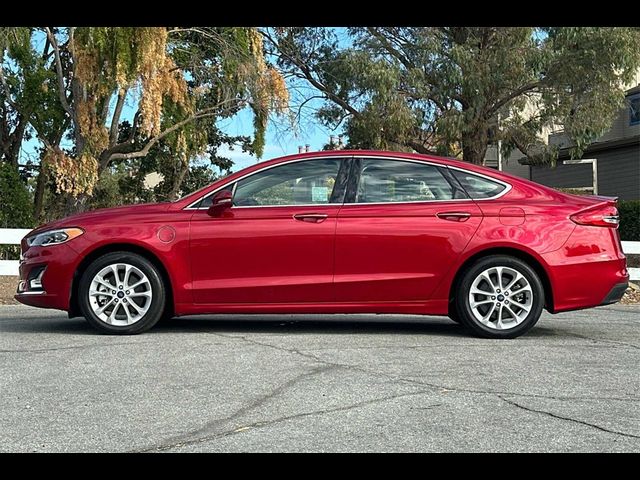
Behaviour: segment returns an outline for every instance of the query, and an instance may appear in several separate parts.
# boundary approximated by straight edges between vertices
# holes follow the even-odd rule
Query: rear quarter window
[[[473,199],[483,199],[495,197],[504,191],[507,187],[502,183],[488,179],[488,178],[472,174],[468,172],[452,169],[450,169],[455,178],[459,181],[468,194]]]

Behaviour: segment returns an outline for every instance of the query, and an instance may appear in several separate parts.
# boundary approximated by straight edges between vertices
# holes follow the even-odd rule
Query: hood
[[[100,209],[71,215],[39,226],[26,235],[29,236],[44,231],[52,229],[70,227],[82,227],[87,224],[93,223],[97,221],[105,221],[121,219],[123,216],[162,212],[166,211],[172,203],[164,202],[162,203],[151,203],[131,205]]]

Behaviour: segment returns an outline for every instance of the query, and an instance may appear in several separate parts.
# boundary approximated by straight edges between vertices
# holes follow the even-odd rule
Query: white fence
[[[21,240],[30,230],[28,229],[10,229],[0,228],[0,245],[5,244],[19,245]],[[18,261],[14,260],[0,260],[0,275],[18,275]],[[633,242],[623,241],[622,243],[623,251],[628,255],[632,254],[636,255],[640,255],[640,242]],[[640,281],[640,268],[629,268],[631,280],[636,281]]]
[[[623,241],[622,244],[623,252],[627,255],[640,255],[640,242]],[[630,279],[633,281],[640,281],[640,268],[636,267],[634,268],[628,268],[630,275]]]
[[[10,244],[11,245],[19,245],[21,240],[31,229],[12,229],[0,228],[0,245]],[[0,260],[0,275],[18,275],[18,266],[19,262],[16,260]]]

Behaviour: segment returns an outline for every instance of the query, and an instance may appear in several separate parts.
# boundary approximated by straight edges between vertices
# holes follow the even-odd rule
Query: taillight
[[[599,205],[579,212],[570,216],[570,218],[575,224],[594,226],[617,228],[619,224],[619,217],[617,208],[613,205],[605,204],[607,205]]]

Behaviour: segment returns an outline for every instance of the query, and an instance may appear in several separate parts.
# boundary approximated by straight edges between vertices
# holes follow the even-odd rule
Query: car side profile
[[[151,328],[160,318],[212,313],[404,313],[448,316],[482,338],[514,338],[534,327],[544,308],[554,313],[618,302],[630,279],[619,239],[616,200],[608,197],[571,195],[488,168],[450,159],[408,153],[340,150],[292,155],[252,165],[174,202],[117,207],[79,214],[38,227],[23,239],[17,300],[28,305],[66,310],[70,317],[82,316],[99,331],[116,334],[138,334]]]

